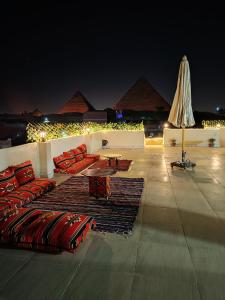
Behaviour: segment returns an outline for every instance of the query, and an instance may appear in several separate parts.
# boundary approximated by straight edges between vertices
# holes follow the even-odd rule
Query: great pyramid
[[[159,110],[168,111],[170,110],[170,106],[166,101],[145,78],[141,78],[136,81],[136,82],[127,92],[117,103],[114,107],[115,110],[119,110],[146,111],[155,111]]]
[[[82,113],[84,113],[88,111],[94,111],[95,109],[88,101],[83,94],[79,91],[77,91],[71,99],[66,102],[63,106],[58,112],[59,114],[75,112]]]

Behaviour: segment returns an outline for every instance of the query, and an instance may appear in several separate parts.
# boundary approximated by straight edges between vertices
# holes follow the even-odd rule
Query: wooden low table
[[[89,196],[91,197],[95,197],[96,199],[100,198],[104,198],[108,199],[111,194],[110,189],[110,177],[108,176],[115,174],[116,172],[117,171],[111,168],[103,169],[97,168],[95,169],[88,169],[80,173],[83,175],[88,177],[89,179]]]
[[[116,161],[116,165],[118,165],[118,159],[122,157],[122,155],[120,154],[104,154],[106,155],[102,155],[107,158],[109,162],[109,166],[111,166],[111,161],[114,160]]]

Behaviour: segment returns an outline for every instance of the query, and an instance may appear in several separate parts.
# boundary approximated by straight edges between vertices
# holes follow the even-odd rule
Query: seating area
[[[91,154],[87,154],[87,148],[85,144],[82,144],[76,148],[62,153],[62,154],[58,156],[53,158],[54,163],[56,168],[54,169],[54,173],[71,174],[75,175],[83,170],[98,160],[99,160],[100,156],[99,155]]]
[[[0,211],[9,208],[17,208],[21,207],[25,204],[29,203],[36,198],[51,190],[51,189],[55,187],[55,180],[50,179],[46,178],[35,178],[35,176],[31,161],[27,161],[18,165],[11,166],[4,170],[0,172]]]
[[[0,172],[0,244],[20,248],[26,248],[35,250],[55,253],[63,250],[74,251],[85,237],[87,233],[93,226],[96,222],[91,217],[69,212],[65,213],[53,210],[24,208],[24,206],[29,204],[33,201],[54,188],[56,184],[55,180],[46,178],[35,178],[35,176],[31,161],[27,161],[17,165],[11,166]]]

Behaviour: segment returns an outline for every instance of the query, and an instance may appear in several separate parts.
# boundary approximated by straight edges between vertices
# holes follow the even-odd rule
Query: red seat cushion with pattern
[[[55,173],[73,174],[77,174],[78,173],[90,165],[95,161],[92,159],[85,158],[85,159],[78,162],[77,162],[70,167],[65,170],[57,169],[54,170]]]
[[[11,208],[11,205],[6,204],[8,203],[3,202],[1,198],[0,199],[0,214],[3,210],[4,211],[7,209]]]
[[[0,243],[21,248],[26,248],[51,252],[57,252],[65,250],[72,252],[77,248],[80,243],[85,237],[88,231],[95,223],[91,217],[68,212],[50,211],[26,208],[6,210],[0,213]]]
[[[90,158],[93,159],[93,163],[94,162],[100,159],[100,155],[96,154],[88,154],[87,153],[86,158]]]
[[[31,161],[29,160],[17,165],[15,165],[10,167],[14,172],[17,180],[19,183],[19,185],[23,185],[33,180],[34,180],[35,176]]]
[[[26,204],[31,202],[34,199],[40,196],[44,193],[50,191],[55,185],[55,181],[51,179],[40,178],[36,178],[35,180],[26,184],[21,186],[7,195],[3,198],[1,199],[0,197],[0,203],[5,204],[11,207],[16,207],[18,208]]]
[[[15,176],[14,171],[9,168],[8,168],[3,171],[0,172],[0,196],[4,196],[6,195],[15,189],[19,186],[19,184],[16,177]]]
[[[75,148],[77,149],[73,149],[69,150],[72,151],[76,159],[76,162],[83,160],[84,157],[80,150],[81,149]]]
[[[64,157],[66,157],[71,163],[71,165],[76,162],[76,158],[73,152],[70,150],[71,151],[63,152]]]
[[[84,158],[87,156],[87,149],[86,144],[81,144],[81,145],[77,147],[81,152],[82,153]]]
[[[53,158],[54,163],[56,167],[62,169],[66,169],[71,166],[72,163],[68,157],[67,157],[62,154],[58,156]]]

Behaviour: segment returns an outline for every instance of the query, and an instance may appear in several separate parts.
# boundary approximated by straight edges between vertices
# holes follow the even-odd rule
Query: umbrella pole
[[[182,162],[186,161],[185,160],[185,154],[186,154],[184,150],[184,127],[182,127]]]
[[[172,162],[170,163],[172,170],[174,166],[184,169],[191,167],[192,167],[192,170],[196,165],[196,164],[190,161],[185,159],[186,153],[184,150],[184,131],[185,127],[182,127],[182,144],[181,142],[182,148],[182,159],[183,160],[179,161]]]

